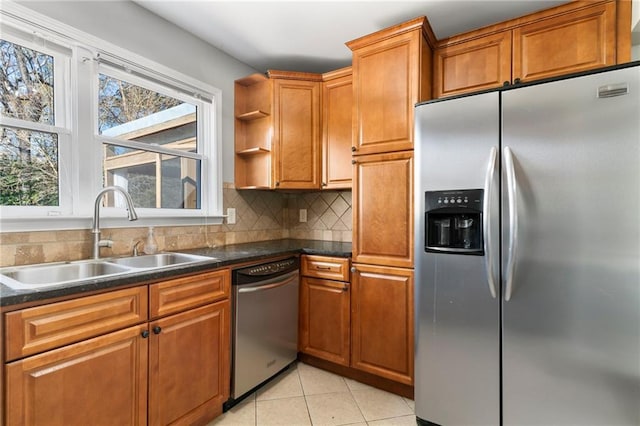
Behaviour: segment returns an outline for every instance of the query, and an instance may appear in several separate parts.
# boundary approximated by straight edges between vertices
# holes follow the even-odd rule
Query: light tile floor
[[[349,425],[358,426],[369,425],[373,426],[406,425],[415,426],[414,401],[369,386],[302,363],[291,368],[224,414],[208,424],[208,426],[221,426],[225,425],[244,426],[283,425],[290,426],[315,425]]]

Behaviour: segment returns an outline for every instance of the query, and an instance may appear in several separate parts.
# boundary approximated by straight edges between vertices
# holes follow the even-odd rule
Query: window
[[[62,173],[68,162],[70,131],[67,126],[65,97],[68,92],[67,83],[69,55],[46,46],[34,47],[25,40],[3,34],[0,45],[0,117],[0,204],[6,211],[39,215],[71,211],[70,194],[62,190],[69,182]]]
[[[68,26],[35,16],[17,18],[15,12],[2,10],[3,29],[0,46],[0,225],[3,229],[24,230],[67,228],[86,228],[93,213],[95,195],[105,186],[116,185],[124,187],[131,195],[140,219],[129,226],[145,226],[152,224],[200,224],[221,222],[222,192],[218,122],[221,118],[220,92],[215,88]],[[118,194],[108,193],[104,196],[103,225],[125,226],[129,224],[120,210],[123,201]],[[47,216],[56,216],[56,221],[36,220]]]
[[[199,131],[202,113],[208,109],[200,100],[183,93],[166,94],[168,89],[142,78],[101,65],[99,74],[98,107],[98,139],[102,142],[103,158],[103,185],[119,185],[128,190],[136,206],[158,209],[198,210],[202,205],[202,164],[206,159],[205,151],[206,139]],[[107,206],[114,206],[115,199],[107,198]]]

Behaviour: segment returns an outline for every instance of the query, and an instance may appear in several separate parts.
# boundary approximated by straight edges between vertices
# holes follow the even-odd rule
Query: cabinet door
[[[320,83],[315,81],[306,81],[282,79],[274,79],[274,117],[275,175],[274,180],[277,189],[319,189],[321,173],[320,162]]]
[[[354,265],[355,272],[352,273],[352,292],[351,296],[352,344],[351,363],[352,367],[409,385],[413,385],[413,272],[408,269],[378,267],[366,265]]]
[[[597,68],[616,63],[616,2],[608,2],[554,17],[517,28],[513,32],[513,77],[528,81]]]
[[[149,328],[151,332],[149,344],[149,424],[154,425],[166,425],[179,420],[185,424],[190,424],[212,418],[221,413],[223,401],[228,398],[230,389],[229,367],[230,363],[230,321],[229,300],[212,304],[151,322]]]
[[[323,168],[322,189],[336,189],[351,188],[352,178],[351,157],[352,135],[352,122],[353,96],[351,68],[340,72],[337,77],[324,77],[329,79],[323,82],[323,94],[322,98],[323,108]]]
[[[349,283],[344,282],[302,277],[300,299],[300,351],[344,366],[349,366],[350,338],[350,304]]]
[[[496,34],[441,48],[435,51],[434,58],[434,97],[442,97],[503,86],[504,82],[511,82],[511,31],[505,31]]]
[[[353,262],[402,267],[413,267],[413,151],[407,151],[393,154],[379,154],[355,157],[353,200],[354,217],[353,230]]]
[[[353,127],[355,155],[406,150],[413,149],[413,106],[420,101],[421,67],[421,31],[419,30],[398,35],[353,51],[354,118]]]
[[[10,363],[6,367],[6,425],[145,425],[147,418],[147,350],[148,340],[140,335],[148,329],[146,325],[139,325]]]

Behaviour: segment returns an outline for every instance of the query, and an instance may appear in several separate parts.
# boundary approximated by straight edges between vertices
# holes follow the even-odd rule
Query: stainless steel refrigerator
[[[432,101],[416,106],[415,187],[415,266],[416,324],[415,397],[417,423],[445,425],[640,425],[640,62],[598,72],[445,100]]]

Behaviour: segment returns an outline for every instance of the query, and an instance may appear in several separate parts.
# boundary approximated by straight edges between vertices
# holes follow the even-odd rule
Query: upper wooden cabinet
[[[321,114],[320,105],[322,75],[316,74],[269,70],[268,77],[256,74],[235,81],[235,182],[237,188],[294,189],[319,189],[321,177],[320,148],[320,120]]]
[[[352,110],[353,104],[352,71],[350,67],[323,74],[322,95],[322,189],[340,189],[351,188],[352,182],[351,154],[352,138]]]
[[[353,52],[353,102],[353,155],[399,151],[413,149],[413,114],[414,104],[431,98],[431,46],[436,42],[425,16],[346,43]]]
[[[472,91],[482,90],[501,86],[505,82],[509,83],[511,79],[511,32],[502,32],[484,37],[463,42],[454,45],[442,47],[435,52],[434,71],[434,92],[435,97],[447,96]]]
[[[628,2],[611,0],[598,2],[588,1],[577,1],[467,33],[441,40],[434,54],[434,97],[442,97],[498,87],[506,83],[518,83],[583,71],[628,61],[630,57],[629,25],[624,24],[630,20]]]

